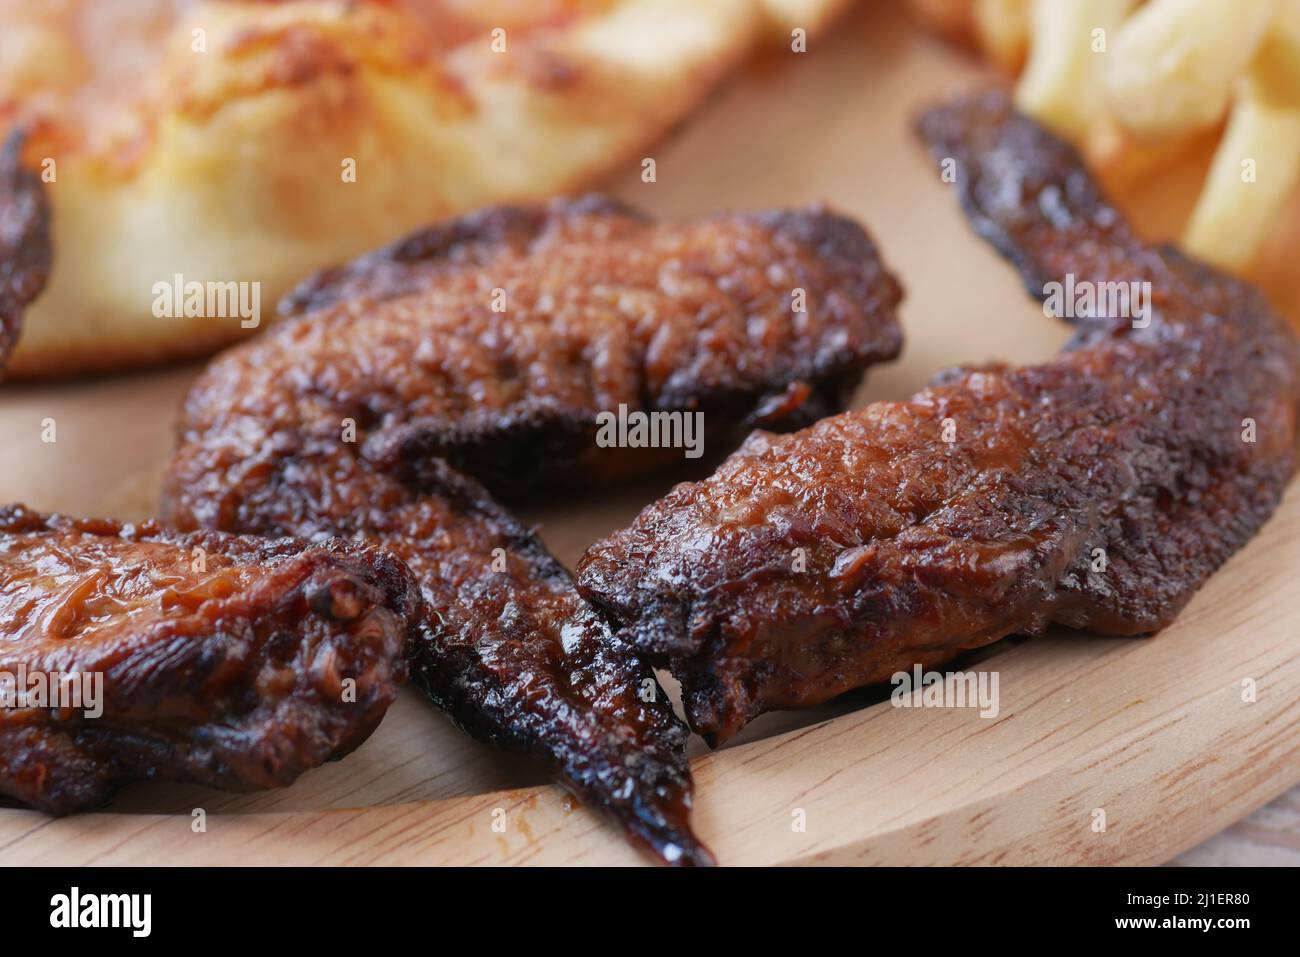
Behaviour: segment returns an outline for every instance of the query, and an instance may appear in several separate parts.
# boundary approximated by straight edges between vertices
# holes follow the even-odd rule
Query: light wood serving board
[[[1203,841],[1300,782],[1300,492],[1297,486],[1263,532],[1214,577],[1172,627],[1153,639],[1121,640],[1066,633],[994,646],[979,667],[999,672],[1001,714],[986,720],[970,709],[895,709],[879,694],[860,694],[811,712],[761,717],[727,748],[711,754],[696,740],[697,829],[723,863],[1160,863]],[[971,233],[910,135],[908,120],[917,105],[986,79],[974,64],[917,31],[893,4],[875,2],[811,45],[809,53],[772,56],[732,81],[672,139],[656,148],[657,183],[641,183],[639,160],[607,188],[661,216],[825,201],[865,221],[906,286],[904,359],[871,374],[857,401],[905,397],[945,366],[994,358],[1028,363],[1050,356],[1068,336],[1023,296],[1016,277]],[[634,863],[642,860],[601,817],[575,805],[527,764],[467,739],[408,688],[376,734],[354,754],[280,791],[245,796],[169,784],[133,786],[105,812],[58,820],[24,810],[0,809],[0,860],[7,864]],[[40,509],[138,519],[153,511],[177,404],[198,369],[192,368],[55,386],[0,388],[0,501],[20,501]],[[625,523],[678,477],[663,476],[576,503],[524,510],[563,560],[574,563],[588,543]],[[1176,229],[1191,192],[1166,179],[1124,199],[1154,231]],[[56,421],[57,442],[40,441],[46,418]],[[206,832],[192,831],[194,808],[206,811]],[[1256,701],[1242,701],[1243,680],[1255,681]]]

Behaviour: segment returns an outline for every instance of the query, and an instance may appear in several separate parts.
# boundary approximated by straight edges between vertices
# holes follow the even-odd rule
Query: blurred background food
[[[253,332],[238,315],[154,315],[155,283],[259,283],[261,323],[271,321],[276,300],[305,274],[391,240],[406,231],[477,207],[593,188],[618,170],[638,168],[666,132],[684,122],[716,85],[761,48],[769,61],[791,51],[793,31],[818,39],[851,0],[152,0],[0,0],[0,134],[27,129],[26,160],[46,178],[54,212],[55,271],[47,291],[32,308],[7,373],[10,378],[52,377],[126,369],[204,355]],[[1123,207],[1150,236],[1181,240],[1191,251],[1261,283],[1285,311],[1300,317],[1300,189],[1300,0],[905,0],[922,22],[971,49],[1015,82],[1019,105],[1079,144]],[[872,0],[859,20],[884,22],[897,0]]]
[[[55,274],[32,310],[6,373],[10,379],[115,370],[205,354],[252,331],[242,315],[154,315],[155,283],[258,283],[262,322],[271,320],[276,300],[304,275],[436,220],[482,206],[581,190],[622,164],[635,164],[759,43],[785,42],[796,27],[814,35],[844,4],[844,0],[282,0],[276,3],[222,0],[0,0],[0,138],[18,127],[30,131],[24,158],[45,177],[54,210]]]
[[[1209,261],[1259,281],[1294,318],[1300,311],[1300,283],[1295,268],[1300,244],[1300,0],[995,0],[908,0],[921,20],[955,41],[971,47],[1014,79],[1017,105],[1075,142],[1125,206],[1137,207],[1136,220],[1157,235],[1179,238],[1186,249]],[[1175,197],[1194,189],[1193,203],[1179,203]]]

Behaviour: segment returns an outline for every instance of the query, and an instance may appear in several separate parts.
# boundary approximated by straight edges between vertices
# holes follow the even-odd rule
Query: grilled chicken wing
[[[975,227],[1015,264],[1034,297],[1049,297],[1049,282],[1150,282],[1150,323],[1104,310],[1078,321],[1078,333],[1055,362],[1017,369],[999,365],[948,371],[908,402],[873,404],[783,438],[757,433],[708,480],[678,487],[642,512],[633,525],[591,548],[578,568],[579,589],[625,624],[627,638],[654,662],[668,664],[681,680],[692,726],[717,744],[764,710],[805,707],[919,664],[931,666],[1012,633],[1038,633],[1051,623],[1124,635],[1152,632],[1169,623],[1203,582],[1267,520],[1296,468],[1300,357],[1296,339],[1256,290],[1169,249],[1146,246],[1103,199],[1074,152],[992,92],[926,113],[918,127],[936,159],[955,159],[957,190]]]
[[[682,457],[681,448],[621,448],[597,444],[598,416],[607,411],[700,412],[711,440],[724,441],[755,424],[792,428],[838,410],[869,365],[898,356],[902,335],[892,313],[902,294],[858,224],[817,209],[716,216],[686,223],[655,223],[610,199],[590,196],[541,206],[495,208],[430,228],[349,264],[317,274],[284,300],[282,313],[313,313],[312,320],[259,345],[256,402],[281,397],[302,423],[320,420],[317,394],[298,385],[339,376],[332,412],[353,415],[366,432],[361,454],[383,471],[442,458],[499,493],[518,494],[635,474]],[[247,368],[227,361],[206,378],[210,393],[251,385]],[[266,393],[260,385],[291,365],[295,378]],[[341,361],[344,351],[364,356],[362,369]]]
[[[823,211],[724,216],[680,225],[658,225],[604,200],[592,198],[537,207],[492,210],[426,231],[306,283],[283,307],[294,318],[215,362],[188,397],[164,494],[164,516],[175,524],[263,534],[342,535],[378,540],[402,556],[421,578],[431,634],[412,651],[414,679],[471,735],[544,758],[564,786],[617,818],[633,839],[672,863],[707,863],[711,858],[689,830],[690,778],[684,751],[686,732],[647,668],[575,592],[567,571],[475,479],[507,492],[609,477],[649,467],[683,450],[606,448],[597,443],[597,415],[607,410],[702,411],[714,437],[753,421],[789,422],[836,404],[870,362],[895,355],[900,343],[892,309],[901,294],[859,227]]]
[[[49,233],[50,210],[39,176],[23,167],[20,160],[22,138],[18,131],[10,134],[0,151],[0,369],[10,353],[19,334],[23,309],[43,290],[51,268],[52,251]]]
[[[44,516],[18,506],[0,510],[0,753],[0,793],[56,814],[102,805],[123,782],[140,779],[182,780],[235,790],[285,786],[309,769],[350,752],[376,728],[406,673],[404,646],[420,621],[418,589],[408,569],[386,552],[362,543],[253,540],[209,531],[180,535],[147,523],[135,526]],[[61,683],[68,698],[51,698]]]

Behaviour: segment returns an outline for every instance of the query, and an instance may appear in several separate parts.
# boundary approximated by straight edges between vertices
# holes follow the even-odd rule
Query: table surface
[[[1175,865],[1198,866],[1235,866],[1252,865],[1300,867],[1300,788],[1295,788],[1202,844],[1176,857],[1171,863]]]

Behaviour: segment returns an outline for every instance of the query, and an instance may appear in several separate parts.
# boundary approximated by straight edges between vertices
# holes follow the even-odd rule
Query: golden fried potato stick
[[[766,20],[765,30],[770,37],[777,39],[788,37],[793,29],[802,28],[810,34],[820,33],[828,24],[846,8],[850,0],[759,0],[759,6]]]
[[[1300,104],[1300,0],[1284,0],[1263,38],[1251,67],[1251,75],[1259,85],[1260,95],[1268,101],[1293,108]]]
[[[1277,9],[1277,0],[1249,0],[1235,4],[1218,0],[1151,0],[1131,17],[1117,34],[1106,72],[1107,105],[1120,124],[1135,135],[1154,137],[1186,132],[1214,124],[1222,117],[1234,90],[1234,81],[1247,67]]]
[[[1274,225],[1276,210],[1300,181],[1300,2],[1288,0],[1270,27],[1245,78],[1199,200],[1184,236],[1184,245],[1194,254],[1226,268],[1239,270],[1250,263]]]
[[[1111,54],[1105,53],[1134,4],[1134,0],[1034,0],[1030,18],[1031,37],[1029,59],[1015,94],[1016,106],[1060,134],[1080,143],[1105,113],[1105,66]]]
[[[1020,69],[1028,56],[1031,0],[974,0],[972,12],[976,40],[985,56],[1002,70],[1013,73]]]

